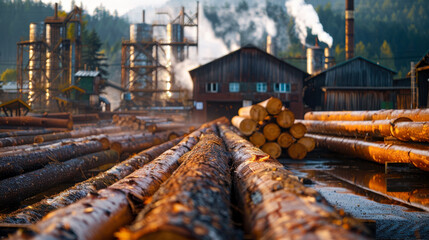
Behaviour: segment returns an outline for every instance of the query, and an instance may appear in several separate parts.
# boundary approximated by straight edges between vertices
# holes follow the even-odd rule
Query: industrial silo
[[[315,46],[307,48],[307,72],[311,75],[321,71],[324,69],[325,60],[324,59],[324,50],[316,44]]]
[[[44,95],[42,91],[45,89],[44,82],[44,77],[42,72],[43,66],[43,59],[45,53],[42,48],[42,41],[44,37],[44,22],[38,23],[31,23],[29,27],[29,39],[30,43],[29,48],[28,76],[28,86],[29,90],[28,95],[28,99],[29,105],[38,108],[41,104],[41,95]]]
[[[180,62],[184,60],[185,58],[184,49],[184,45],[179,44],[184,42],[184,29],[183,25],[175,23],[171,23],[167,25],[167,42],[172,43],[171,50],[171,55],[174,59],[176,62]]]

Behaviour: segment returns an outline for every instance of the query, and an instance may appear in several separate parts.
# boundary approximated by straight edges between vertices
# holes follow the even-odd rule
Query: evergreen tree
[[[83,44],[82,53],[82,65],[86,66],[87,70],[94,70],[98,69],[103,76],[107,76],[109,74],[106,70],[107,64],[105,63],[107,59],[106,58],[103,51],[101,51],[102,44],[97,33],[94,29],[89,32],[84,28],[82,31],[82,40]]]

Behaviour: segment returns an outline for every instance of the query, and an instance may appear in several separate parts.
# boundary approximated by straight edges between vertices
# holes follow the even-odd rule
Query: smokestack
[[[273,51],[273,46],[272,39],[270,35],[267,35],[267,37],[266,42],[267,40],[266,47],[266,52],[270,54],[274,54]]]
[[[142,13],[142,23],[145,23],[145,10],[143,10]]]
[[[354,57],[354,0],[346,0],[345,5],[346,5],[345,14],[345,44],[346,60],[350,59]]]
[[[185,20],[185,10],[183,6],[181,8],[180,14],[180,18],[179,22],[180,20],[179,24],[183,26],[185,23],[184,24]]]
[[[55,3],[54,8],[54,18],[57,19],[58,17],[58,3]]]

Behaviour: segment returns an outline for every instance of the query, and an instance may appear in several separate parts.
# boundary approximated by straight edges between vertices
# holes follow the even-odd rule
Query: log
[[[51,133],[58,132],[57,130],[47,129],[36,129],[34,130],[28,130],[12,131],[4,132],[0,133],[0,138],[14,137],[21,136],[32,136],[36,135],[47,134]]]
[[[265,144],[266,140],[266,139],[263,133],[257,131],[255,132],[249,137],[249,141],[253,143],[256,147],[260,147]]]
[[[79,183],[57,194],[25,208],[24,209],[20,209],[9,214],[5,218],[0,218],[0,222],[6,223],[25,224],[37,222],[50,212],[67,206],[85,197],[89,194],[94,194],[99,190],[103,189],[109,186],[140,168],[180,142],[181,138],[176,139],[143,151],[128,159],[118,164],[106,171],[101,173],[96,176]]]
[[[429,142],[429,122],[399,122],[394,124],[391,131],[392,135],[393,136],[398,139],[404,141],[426,142]]]
[[[298,140],[298,144],[299,143],[305,146],[307,152],[309,152],[313,151],[315,147],[315,143],[314,139],[313,139],[309,137],[304,137],[306,136],[302,137],[302,138]]]
[[[257,122],[262,121],[264,120],[268,113],[267,112],[265,108],[260,105],[252,105],[250,106],[239,108],[238,115],[245,118],[251,119]]]
[[[99,122],[100,118],[98,113],[89,113],[87,114],[76,114],[71,116],[73,120],[73,122],[78,123]]]
[[[119,132],[122,131],[122,127],[106,127],[102,128],[91,128],[78,130],[70,131],[71,132],[57,133],[49,134],[37,136],[33,139],[35,143],[40,143],[52,141],[69,138],[79,138],[87,136],[103,134]]]
[[[265,108],[269,114],[274,115],[279,114],[282,109],[283,105],[280,99],[274,97],[270,97],[270,98],[262,102],[261,102],[257,104]]]
[[[309,112],[305,114],[304,119],[307,120],[311,120],[330,121],[334,120],[341,121],[360,121],[383,120],[395,119],[397,118],[404,117],[409,118],[413,121],[418,122],[425,121],[429,121],[429,109],[417,109],[399,110],[395,110],[390,110],[368,111],[323,111]]]
[[[277,142],[281,148],[287,148],[292,145],[295,141],[295,139],[289,133],[285,132],[282,132],[277,139]]]
[[[37,136],[19,136],[15,137],[11,137],[1,138],[0,141],[0,146],[1,148],[6,147],[21,145],[30,144],[34,143],[34,141]]]
[[[307,155],[307,151],[306,147],[302,144],[298,142],[293,144],[287,149],[287,152],[290,158],[295,159],[301,160],[302,159]]]
[[[116,142],[112,143],[111,148],[111,149],[115,150],[120,153],[125,153],[123,152],[132,153],[137,152],[146,149],[163,142],[167,141],[167,139],[164,139],[158,138],[154,136],[149,136],[151,137],[146,137],[142,138],[134,139],[134,141],[128,141]]]
[[[289,128],[294,124],[295,118],[294,114],[289,110],[287,109],[283,109],[276,117],[276,121],[279,126],[283,128]]]
[[[103,146],[103,144],[97,141],[89,141],[91,142],[75,143],[66,145],[52,148],[46,148],[41,150],[29,152],[18,155],[0,157],[0,179],[2,179],[18,175],[23,173],[41,168],[50,163],[56,163],[80,156],[92,153],[101,151],[107,149],[107,146]]]
[[[301,123],[297,122],[298,123],[294,123],[289,130],[289,133],[296,139],[302,138],[305,134],[307,131],[307,129],[305,125]]]
[[[274,142],[266,142],[261,148],[261,150],[268,154],[273,158],[276,159],[281,156],[282,151],[280,145],[278,143]]]
[[[202,133],[216,130],[214,123],[218,121],[221,122],[227,122],[227,118],[222,118],[205,124],[182,140],[180,143],[130,175],[105,189],[100,190],[97,194],[93,194],[79,201],[64,208],[55,211],[46,216],[43,220],[34,225],[30,231],[24,232],[19,232],[13,237],[20,238],[60,238],[71,235],[78,239],[109,239],[113,238],[113,234],[118,228],[131,222],[133,218],[133,214],[137,212],[148,200],[165,180],[169,178],[179,165],[179,159],[195,145]]]
[[[275,123],[267,123],[262,127],[264,135],[268,142],[269,141],[274,141],[278,138],[281,133],[281,130],[279,126]]]
[[[48,165],[43,168],[17,176],[6,179],[0,181],[0,205],[10,205],[18,203],[20,201],[44,191],[58,184],[72,180],[77,176],[82,173],[83,170],[87,170],[112,162],[118,161],[119,157],[118,152],[111,150],[107,150],[101,152],[90,154],[69,160],[62,163]]]
[[[151,203],[141,211],[131,226],[118,232],[115,236],[122,239],[232,239],[233,233],[229,208],[230,189],[231,185],[229,161],[222,139],[212,134],[203,136],[198,144],[187,154],[181,158],[182,164],[162,186],[153,197]]]
[[[424,171],[429,171],[429,148],[418,148],[405,145],[387,144],[380,142],[368,142],[362,140],[330,136],[311,134],[307,134],[307,136],[313,138],[316,142],[317,147],[325,148],[332,151],[355,156],[360,158],[379,163],[384,164],[388,162],[410,163]]]
[[[265,153],[231,131],[225,126],[220,126],[221,135],[232,158],[233,164],[233,182],[235,183],[236,195],[243,207],[243,215],[246,233],[253,239],[281,239],[285,238],[296,239],[366,239],[361,233],[368,232],[364,226],[356,220],[337,210],[331,205],[315,190],[304,186],[292,172],[286,170],[278,161],[271,158]]]
[[[73,127],[73,121],[70,119],[62,119],[44,118],[25,116],[20,116],[18,117],[0,117],[0,125],[17,126],[30,126],[35,127],[56,128],[63,128],[72,129]]]
[[[245,118],[238,116],[234,116],[231,121],[232,125],[239,129],[244,135],[248,136],[252,134],[256,129],[257,123],[254,121],[250,119]]]
[[[329,135],[345,136],[356,137],[370,137],[381,138],[391,136],[398,123],[405,123],[400,126],[407,126],[411,123],[411,119],[402,117],[397,119],[382,120],[366,121],[328,121],[306,120],[297,120],[296,122],[304,124],[307,128],[307,132],[312,133],[317,133]],[[407,135],[402,133],[401,135]]]

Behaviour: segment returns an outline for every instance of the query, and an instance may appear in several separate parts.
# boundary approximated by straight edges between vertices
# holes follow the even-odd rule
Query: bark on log
[[[289,133],[296,139],[302,138],[305,134],[307,131],[307,129],[305,125],[301,123],[297,122],[298,123],[294,123],[289,130]]]
[[[290,158],[295,159],[301,160],[302,159],[307,155],[307,151],[306,147],[302,144],[298,142],[293,144],[287,149],[288,154]]]
[[[0,220],[0,222],[20,224],[28,223],[26,224],[37,222],[50,212],[69,205],[85,197],[89,194],[94,194],[99,190],[103,189],[109,186],[140,168],[180,142],[182,138],[177,138],[177,139],[167,142],[143,151],[132,157],[116,165],[110,169],[72,187],[60,193],[43,200],[35,204],[13,212],[6,217]]]
[[[294,114],[289,110],[287,109],[283,109],[276,117],[276,121],[279,126],[283,128],[289,128],[294,124],[295,118]]]
[[[82,170],[92,169],[101,165],[118,161],[119,155],[115,150],[109,150],[95,153],[72,159],[62,163],[48,165],[41,169],[10,178],[0,181],[0,205],[8,205],[15,204],[20,201],[46,190],[58,184],[72,179],[82,173]]]
[[[73,121],[70,119],[63,119],[43,118],[26,116],[22,116],[20,117],[0,117],[0,125],[19,126],[32,126],[36,127],[55,128],[63,128],[72,129],[73,127]]]
[[[134,213],[144,206],[145,202],[173,172],[177,168],[179,164],[178,160],[196,144],[201,134],[208,131],[214,131],[215,127],[214,123],[218,121],[223,122],[227,122],[226,117],[209,123],[205,124],[182,140],[179,144],[164,153],[154,160],[123,179],[105,189],[100,190],[97,194],[93,194],[67,207],[58,210],[51,213],[32,227],[32,231],[28,232],[18,232],[14,237],[23,239],[63,238],[67,236],[72,236],[78,239],[109,239],[113,238],[113,233],[120,227],[131,222]]]
[[[245,118],[238,116],[234,116],[231,121],[232,124],[241,131],[244,135],[248,136],[252,134],[256,129],[257,123],[253,120]]]
[[[57,133],[49,134],[37,136],[34,138],[34,142],[39,143],[46,142],[63,139],[70,138],[78,138],[87,136],[103,134],[119,132],[122,131],[122,127],[107,127],[103,128],[91,128],[78,130],[70,131],[71,132]]]
[[[250,106],[239,108],[238,115],[245,118],[251,119],[257,122],[262,121],[264,120],[268,113],[267,112],[265,108],[260,105],[252,105]]]
[[[410,118],[412,120],[416,122],[429,121],[429,109],[410,109],[408,110],[390,110],[368,111],[323,111],[309,112],[305,114],[304,119],[307,120],[334,121],[332,120],[343,121],[362,121],[381,120],[385,120],[394,119],[402,117]]]
[[[275,123],[268,123],[263,126],[263,133],[267,141],[274,141],[278,138],[281,133],[281,130],[279,126]]]
[[[281,148],[279,144],[275,142],[266,142],[261,148],[261,150],[268,154],[273,158],[276,159],[280,156],[282,152]]]
[[[289,133],[285,132],[284,132],[280,134],[280,135],[277,139],[277,143],[283,148],[287,148],[292,145],[295,141],[295,139]]]
[[[274,115],[279,114],[282,109],[283,105],[280,99],[273,97],[270,98],[257,104],[265,108],[269,114]]]
[[[425,142],[429,142],[429,122],[397,122],[399,123],[395,123],[392,129],[392,136],[400,140],[405,141]]]
[[[401,145],[388,144],[377,142],[369,142],[360,140],[345,138],[312,134],[307,134],[307,136],[313,138],[316,142],[317,147],[325,148],[332,151],[356,156],[357,157],[383,164],[387,162],[394,162],[411,163],[417,167],[425,171],[429,171],[429,153],[428,149],[417,148]]]
[[[0,179],[8,178],[9,177],[18,175],[29,171],[38,169],[50,163],[62,162],[69,159],[88,154],[101,151],[107,149],[103,144],[97,141],[91,141],[89,142],[79,143],[66,145],[53,148],[47,148],[42,150],[30,152],[18,155],[0,157]]]
[[[229,130],[225,126],[221,126],[220,131],[228,150],[232,154],[233,164],[233,176],[237,191],[237,195],[243,204],[244,208],[245,230],[255,239],[280,239],[284,238],[297,239],[365,239],[365,237],[355,232],[363,232],[367,230],[360,223],[336,210],[316,191],[303,185],[299,182],[297,177],[285,169],[280,163]]]
[[[4,132],[0,133],[0,138],[14,137],[21,136],[32,136],[36,135],[47,134],[57,132],[56,130],[48,129],[38,129],[34,130],[28,130],[12,131]]]
[[[408,126],[408,124],[412,124],[411,119],[402,117],[402,118],[387,120],[361,121],[327,121],[305,120],[297,120],[296,122],[304,124],[307,128],[307,132],[312,133],[317,133],[321,134],[342,136],[359,137],[376,137],[380,138],[384,137],[393,136],[393,132],[396,127],[397,123],[406,122],[400,126],[404,126]],[[407,135],[402,132],[400,135]],[[402,131],[404,128],[402,127]]]
[[[305,146],[305,147],[307,151],[308,152],[309,152],[313,151],[315,147],[315,143],[314,139],[313,139],[309,137],[302,137],[302,138],[298,140],[298,144],[299,143]]]
[[[11,137],[1,138],[0,141],[0,146],[1,148],[5,147],[21,145],[30,144],[34,143],[34,141],[37,136],[19,136],[15,137]]]
[[[230,189],[231,185],[229,161],[222,139],[212,134],[203,136],[198,144],[187,154],[183,156],[181,160],[182,164],[162,186],[152,198],[152,202],[143,209],[131,226],[115,234],[119,239],[163,239],[167,238],[174,239],[232,239],[232,231],[229,208]]]
[[[253,143],[256,147],[260,147],[265,144],[266,140],[266,139],[263,133],[257,131],[255,132],[249,137],[249,141]]]

